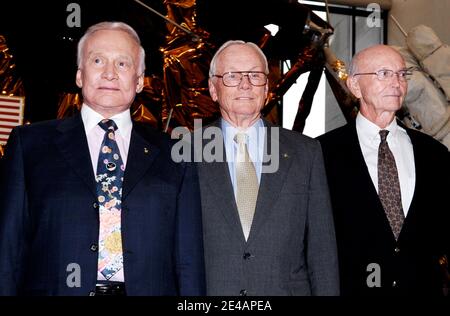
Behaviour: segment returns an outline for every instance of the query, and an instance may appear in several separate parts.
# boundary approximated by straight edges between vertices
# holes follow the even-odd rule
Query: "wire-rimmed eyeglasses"
[[[215,77],[221,78],[224,85],[228,87],[234,87],[239,86],[243,78],[243,77],[247,76],[250,83],[254,86],[264,86],[267,82],[268,78],[266,73],[259,71],[238,71],[234,72],[227,72],[221,75],[212,75]]]
[[[375,72],[359,73],[354,74],[353,76],[362,75],[376,75],[378,80],[383,81],[389,79],[391,79],[394,75],[395,74],[398,78],[401,81],[405,82],[411,78],[412,74],[413,68],[409,68],[407,69],[400,70],[396,72],[392,71],[394,70],[386,69],[382,69]]]

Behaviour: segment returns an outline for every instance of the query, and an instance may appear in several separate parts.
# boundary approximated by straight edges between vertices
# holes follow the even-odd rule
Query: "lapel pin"
[[[147,154],[149,153],[149,149],[145,147],[144,148],[144,153]]]
[[[283,156],[285,158],[289,158],[289,155],[286,153],[284,153]]]

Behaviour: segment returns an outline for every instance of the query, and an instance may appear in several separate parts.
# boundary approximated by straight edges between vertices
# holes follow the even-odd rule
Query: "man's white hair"
[[[222,51],[231,46],[236,45],[241,45],[248,46],[254,48],[256,52],[260,55],[264,63],[264,71],[267,75],[269,73],[269,69],[267,59],[265,55],[261,49],[254,43],[250,42],[245,42],[241,40],[232,40],[225,42],[216,52],[211,61],[210,66],[209,73],[209,77],[213,77],[216,73],[217,61],[218,57],[222,52]]]
[[[127,24],[122,22],[100,22],[88,28],[85,34],[81,38],[78,43],[77,50],[77,65],[79,69],[84,59],[84,47],[88,38],[98,31],[105,30],[115,30],[122,31],[128,34],[139,47],[139,62],[138,75],[142,75],[145,70],[145,51],[141,45],[141,42],[139,37],[135,30]]]

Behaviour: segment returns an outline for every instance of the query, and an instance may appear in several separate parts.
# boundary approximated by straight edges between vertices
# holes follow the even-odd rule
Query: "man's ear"
[[[144,73],[138,77],[138,80],[136,89],[136,93],[140,93],[143,89],[144,85]]]
[[[76,85],[80,88],[82,88],[82,70],[80,69],[78,69],[76,75]]]
[[[361,92],[358,80],[353,76],[349,76],[346,82],[346,84],[352,94],[357,98],[361,98]]]
[[[210,95],[213,101],[216,102],[218,99],[217,91],[215,87],[213,82],[211,81],[214,79],[210,78],[208,81],[208,83]]]

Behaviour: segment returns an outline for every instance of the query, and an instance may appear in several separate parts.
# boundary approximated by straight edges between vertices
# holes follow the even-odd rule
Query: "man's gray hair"
[[[243,45],[248,46],[254,48],[257,53],[261,56],[261,58],[264,62],[264,71],[267,75],[269,72],[268,62],[266,57],[262,50],[254,43],[250,42],[245,42],[241,40],[232,40],[225,42],[216,52],[211,61],[210,66],[209,73],[209,77],[213,77],[216,73],[217,61],[218,57],[222,52],[224,50],[228,47],[235,45]]]
[[[77,50],[77,65],[79,69],[81,64],[84,59],[84,47],[87,40],[94,33],[98,31],[105,30],[115,30],[122,31],[128,34],[139,47],[139,62],[138,75],[144,74],[145,68],[145,51],[141,45],[140,39],[136,31],[132,27],[125,23],[121,22],[101,22],[96,24],[89,27],[86,32],[81,38],[78,43]]]

